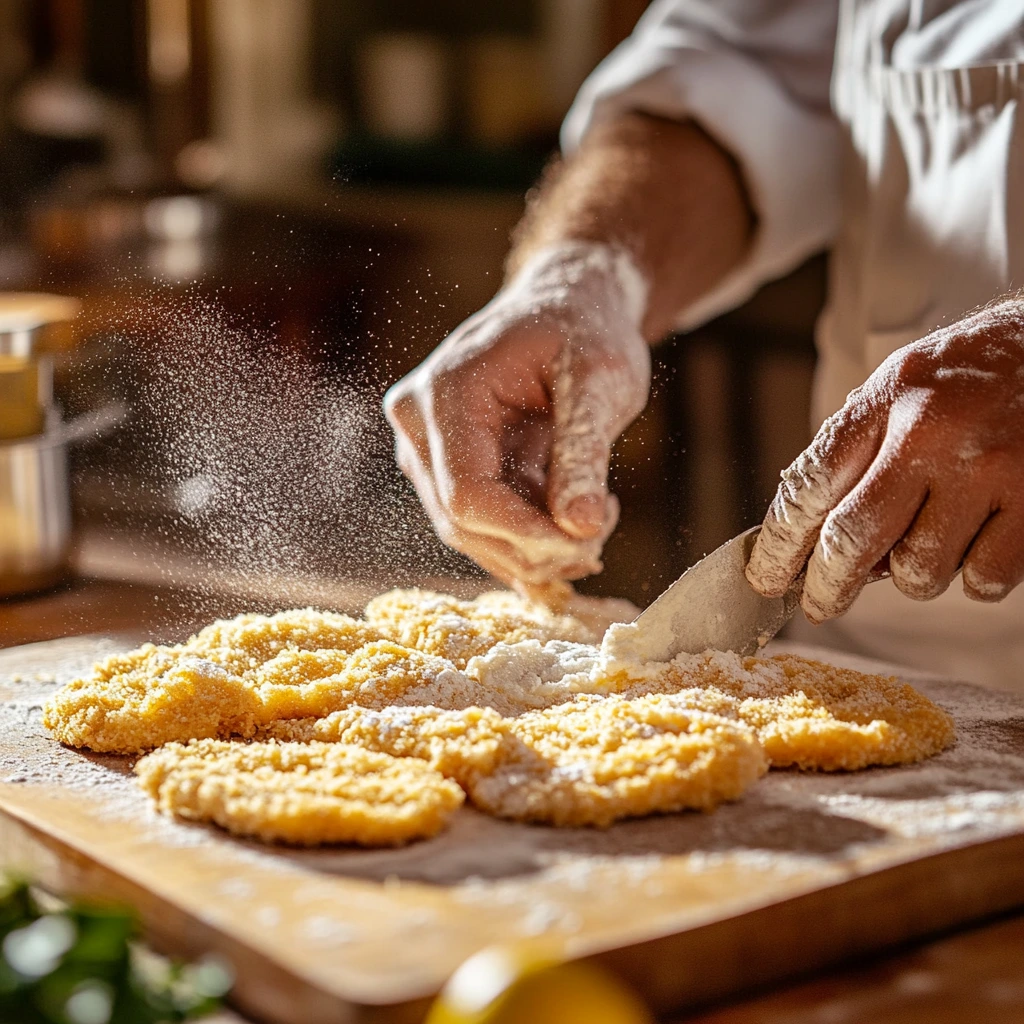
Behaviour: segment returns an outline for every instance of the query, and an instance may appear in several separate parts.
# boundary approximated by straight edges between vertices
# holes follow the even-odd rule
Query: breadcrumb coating
[[[259,703],[253,688],[214,662],[185,653],[179,648],[158,647],[148,644],[129,654],[112,656],[98,663],[90,676],[72,681],[60,690],[44,706],[43,722],[62,744],[105,752],[138,753],[174,740],[202,739],[233,734],[251,736],[259,718]]]
[[[235,743],[204,739],[184,745],[172,743],[140,760],[135,769],[142,785],[162,812],[197,821],[211,821],[235,834],[296,845],[352,843],[368,846],[391,846],[437,834],[465,799],[462,789],[420,760],[399,758],[339,743]]]
[[[271,616],[243,614],[229,620],[218,620],[201,630],[182,646],[188,651],[215,662],[234,674],[244,676],[257,671],[266,663],[284,651],[330,651],[351,653],[368,643],[386,638],[384,634],[366,622],[345,615],[306,608],[283,611]]]
[[[308,717],[322,717],[354,704],[370,707],[385,707],[399,700],[406,691],[422,685],[453,669],[451,664],[443,659],[404,647],[390,640],[376,640],[350,653],[342,651],[284,651],[258,669],[253,678],[261,708],[260,723],[267,724],[277,720]]]
[[[147,646],[108,658],[55,694],[44,708],[44,722],[62,743],[107,752],[134,753],[163,747],[139,763],[140,778],[164,811],[218,823],[240,834],[296,843],[343,842],[384,845],[434,833],[467,794],[477,806],[500,817],[565,826],[606,826],[624,817],[691,809],[708,810],[739,795],[771,766],[831,771],[907,763],[933,755],[954,741],[952,717],[901,680],[852,671],[791,655],[761,658],[718,652],[680,656],[666,666],[603,659],[589,626],[511,593],[493,593],[469,602],[427,591],[399,590],[371,600],[364,620],[304,609],[213,623],[178,647]],[[230,738],[259,739],[257,743],[220,742]]]
[[[473,707],[455,711],[432,707],[414,706],[410,707],[384,707],[377,711],[354,707],[319,719],[279,722],[267,728],[262,735],[281,741],[302,742],[321,741],[345,743],[396,756],[422,759],[435,769],[465,787],[477,779],[494,771],[508,751],[510,732],[509,721],[490,708]]]
[[[767,760],[753,732],[740,722],[688,708],[667,694],[634,699],[581,695],[572,702],[510,720],[510,731],[519,744],[509,748],[496,771],[477,780],[467,789],[474,804],[500,817],[565,826],[607,826],[622,818],[690,809],[708,810],[737,797],[767,770]]]
[[[608,825],[620,818],[687,808],[707,810],[736,797],[768,768],[766,758],[752,730],[741,723],[692,709],[667,694],[632,700],[586,695],[566,704],[508,719],[485,707],[451,712],[429,707],[392,707],[377,711],[351,708],[323,719],[276,723],[262,734],[285,742],[334,741],[403,757],[420,758],[465,788],[476,805],[501,817],[563,825]]]
[[[755,729],[773,767],[796,767],[809,770],[836,771],[916,762],[942,751],[956,739],[953,717],[908,684],[895,677],[870,675],[786,653],[767,659],[710,651],[700,656],[677,659],[654,688],[664,692],[686,689],[690,705],[719,714],[727,714],[725,701],[734,703],[733,715]]]
[[[556,614],[542,604],[528,601],[511,592],[491,592],[469,601],[425,590],[392,590],[371,600],[365,610],[366,620],[405,646],[446,658],[462,670],[472,657],[483,654],[500,641],[510,643],[530,639],[544,641],[556,639],[585,643],[596,643],[600,636],[571,615]]]
[[[62,743],[101,752],[142,753],[168,742],[204,738],[251,737],[256,728],[281,719],[324,716],[355,703],[380,708],[396,701],[405,690],[429,683],[455,668],[445,660],[380,639],[379,631],[347,617],[305,609],[269,617],[253,615],[211,625],[184,644],[170,648],[147,645],[130,654],[113,656],[98,664],[90,676],[73,681],[55,694],[44,708],[44,723]],[[315,643],[337,643],[336,649],[310,649]],[[326,622],[320,630],[315,623],[322,613]]]

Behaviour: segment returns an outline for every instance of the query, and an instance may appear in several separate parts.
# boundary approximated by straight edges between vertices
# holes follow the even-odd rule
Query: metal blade
[[[636,632],[630,636],[631,650],[644,661],[666,662],[683,652],[696,654],[708,649],[729,650],[745,655],[754,653],[777,633],[791,617],[799,603],[802,578],[781,598],[766,598],[757,593],[747,581],[744,571],[760,527],[754,527],[727,542],[691,567],[634,621]]]

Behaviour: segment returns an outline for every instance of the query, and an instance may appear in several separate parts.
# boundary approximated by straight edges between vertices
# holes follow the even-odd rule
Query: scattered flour
[[[881,857],[910,840],[916,852],[971,842],[1024,828],[1024,699],[918,675],[906,678],[957,718],[958,743],[924,764],[846,774],[772,772],[739,803],[721,807],[714,815],[682,815],[623,822],[606,831],[542,829],[493,819],[468,808],[460,812],[447,832],[416,846],[394,850],[281,850],[237,842],[208,827],[175,821],[154,813],[120,758],[84,754],[53,744],[40,723],[40,707],[51,692],[116,645],[77,640],[49,683],[37,681],[30,669],[6,675],[4,655],[0,655],[0,736],[17,737],[17,743],[0,743],[0,776],[20,778],[18,786],[61,787],[79,795],[99,823],[132,822],[155,845],[222,851],[225,870],[244,862],[296,881],[285,886],[290,904],[308,907],[313,934],[299,937],[304,941],[336,942],[341,949],[362,942],[338,910],[324,911],[325,883],[333,874],[375,882],[400,878],[404,890],[423,883],[511,934],[532,935],[543,929],[569,939],[591,923],[590,909],[580,918],[579,894],[595,915],[613,914],[626,890],[639,918],[665,912],[705,891],[705,879],[740,876],[766,886],[795,884],[833,870],[842,878],[860,853]],[[563,679],[586,678],[590,653],[571,646],[546,651],[540,643],[526,647],[535,663],[524,689],[553,686],[564,666]],[[380,927],[396,941],[412,927],[426,935],[434,911],[405,911]],[[266,894],[250,912],[254,927],[267,931],[281,926],[281,911]],[[346,889],[346,900],[372,911],[385,890],[381,885]],[[224,900],[245,905],[253,899],[229,882],[222,883]],[[849,667],[868,672],[884,671],[885,666],[848,658]],[[693,895],[679,888],[679,864],[693,880]],[[398,708],[381,713],[400,722],[407,709]],[[506,652],[495,660],[495,672],[508,670]]]
[[[350,924],[327,916],[319,915],[307,919],[303,927],[306,936],[319,944],[342,945],[357,941],[359,937],[359,931]]]

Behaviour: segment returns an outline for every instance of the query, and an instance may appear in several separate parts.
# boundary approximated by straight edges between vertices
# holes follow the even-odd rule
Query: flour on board
[[[751,659],[720,652],[680,656],[667,664],[643,664],[630,658],[620,630],[610,629],[601,648],[592,626],[509,593],[491,594],[469,601],[423,591],[395,591],[372,600],[364,620],[306,609],[213,623],[182,646],[143,648],[107,659],[56,693],[45,705],[44,722],[61,742],[104,752],[133,753],[164,747],[140,769],[151,782],[155,764],[172,779],[189,778],[189,785],[149,790],[165,810],[236,826],[220,799],[202,804],[191,794],[206,766],[216,764],[217,784],[247,810],[245,833],[292,842],[403,842],[444,823],[440,814],[425,828],[345,830],[345,801],[302,817],[313,804],[309,784],[291,788],[277,761],[297,764],[327,743],[339,750],[316,768],[341,793],[340,776],[360,774],[360,755],[398,759],[395,779],[410,759],[437,776],[436,794],[455,784],[475,806],[497,816],[560,825],[607,826],[619,818],[690,809],[708,810],[740,796],[770,765],[834,771],[913,762],[937,753],[953,741],[952,717],[905,683],[790,655]],[[291,791],[296,809],[286,828],[257,816]],[[259,739],[263,761],[252,761],[239,741]],[[265,785],[249,775],[273,775]],[[175,773],[176,760],[191,766]]]

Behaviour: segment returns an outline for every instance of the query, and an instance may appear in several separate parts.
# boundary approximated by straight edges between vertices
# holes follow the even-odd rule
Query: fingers
[[[860,481],[827,516],[808,564],[801,605],[807,618],[814,624],[843,614],[860,593],[872,568],[908,530],[927,495],[928,481],[924,474],[915,472],[902,435],[898,432],[890,432],[876,458]]]
[[[617,371],[601,360],[601,352],[583,354],[567,349],[566,364],[554,381],[554,432],[548,476],[547,506],[558,527],[573,537],[588,539],[609,534],[617,516],[610,515],[614,499],[609,495],[607,484],[612,447],[615,440],[644,407],[649,389],[649,357],[645,347],[631,362]]]
[[[398,462],[413,483],[439,537],[447,544],[471,558],[493,575],[509,584],[522,582],[537,586],[555,578],[574,579],[600,571],[599,547],[590,552],[542,549],[540,545],[525,548],[517,541],[510,541],[494,536],[479,535],[465,529],[453,520],[439,498],[432,475],[419,456],[403,439],[398,446]]]
[[[472,534],[504,541],[519,549],[523,558],[531,564],[600,565],[589,546],[562,531],[544,511],[521,496],[502,479],[505,468],[503,464],[505,419],[510,413],[489,392],[465,394],[461,402],[452,397],[431,402],[427,433],[431,463],[437,491],[448,515],[455,524]]]
[[[502,480],[501,423],[494,410],[481,408],[481,401],[449,402],[438,408],[415,393],[391,391],[384,405],[389,419],[396,428],[396,456],[399,466],[412,482],[441,539],[505,582],[544,583],[552,579],[575,579],[601,571],[600,550],[618,515],[617,502],[606,507],[606,518],[596,536],[584,542],[565,534],[538,508]]]
[[[453,485],[445,506],[447,514],[454,524],[478,538],[487,538],[509,545],[518,552],[518,561],[533,567],[558,565],[584,567],[590,572],[598,571],[600,564],[594,544],[570,537],[556,527],[547,516],[494,477],[478,478],[460,477]]]
[[[960,566],[969,547],[991,513],[991,505],[987,490],[977,487],[951,486],[938,481],[932,485],[926,500],[908,531],[892,550],[889,561],[893,582],[903,594],[917,600],[932,600],[946,590]]]
[[[986,602],[1000,601],[1024,579],[1024,514],[1016,506],[999,510],[988,519],[968,551],[963,568],[963,585],[965,594],[971,599]]]
[[[884,442],[864,475],[825,517],[807,567],[801,602],[806,618],[817,623],[846,613],[862,589],[874,566],[888,553],[893,582],[905,595],[920,600],[933,599],[945,591],[963,562],[965,592],[975,600],[999,601],[1024,578],[1024,515],[1004,510],[992,515],[992,489],[959,463],[947,466],[933,454],[925,458],[921,446],[936,443],[897,414],[891,418]],[[799,499],[792,503],[790,493],[781,488],[772,511],[797,505],[799,514],[825,502],[798,486]],[[812,480],[812,487],[824,493],[835,490],[834,482]],[[801,469],[803,480],[819,470],[823,461],[809,458],[813,470]],[[792,561],[787,568],[797,565],[796,544],[792,543]]]
[[[752,552],[745,572],[753,588],[766,596],[782,596],[801,572],[830,513],[865,473],[880,448],[885,419],[875,416],[870,409],[850,410],[848,406],[825,422],[812,443],[782,475],[782,479]]]
[[[1024,398],[1024,359],[1020,344],[1019,304],[1011,317],[982,313],[895,351],[847,401],[845,408],[825,425],[808,450],[786,471],[746,570],[753,587],[766,595],[779,595],[792,582],[818,534],[807,568],[801,603],[808,618],[817,622],[843,613],[857,596],[873,564],[887,553],[895,586],[914,599],[934,598],[946,589],[962,558],[965,592],[976,600],[999,601],[1024,577],[1024,489],[1020,469],[1024,447],[1018,413]]]
[[[599,534],[608,514],[608,499],[607,482],[612,445],[589,420],[588,413],[575,415],[573,424],[557,429],[552,445],[547,494],[547,505],[557,525],[569,535],[582,539],[589,539]]]
[[[396,455],[444,539],[506,580],[540,584],[552,579],[572,579],[601,570],[600,550],[617,522],[619,503],[606,492],[611,443],[645,405],[650,379],[650,357],[642,336],[627,324],[612,334],[593,333],[586,314],[567,322],[562,310],[542,324],[532,306],[515,312],[519,320],[501,320],[498,333],[481,329],[482,322],[467,321],[418,370],[394,387],[385,399],[385,411],[398,436]]]

